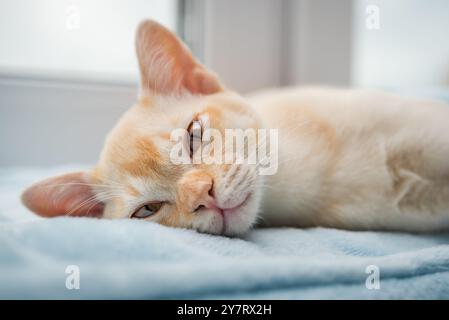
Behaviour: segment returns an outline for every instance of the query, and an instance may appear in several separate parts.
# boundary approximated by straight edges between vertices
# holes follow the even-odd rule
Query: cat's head
[[[225,129],[256,129],[260,127],[259,120],[243,98],[223,86],[216,76],[199,63],[183,43],[170,31],[153,21],[145,21],[139,26],[136,37],[136,45],[141,77],[141,92],[137,102],[120,120],[108,136],[98,164],[93,171],[71,173],[47,179],[31,186],[23,193],[22,200],[27,207],[41,216],[50,217],[65,215],[82,216],[98,216],[106,218],[140,218],[170,226],[188,228],[215,234],[238,235],[248,230],[255,223],[260,199],[260,178],[254,165],[231,163],[179,163],[172,158],[175,146],[182,146],[181,151],[186,151],[189,158],[194,156],[198,145],[189,142],[199,141],[206,130],[212,128],[224,135]],[[174,141],[172,133],[178,129],[186,129],[187,146],[184,140]]]

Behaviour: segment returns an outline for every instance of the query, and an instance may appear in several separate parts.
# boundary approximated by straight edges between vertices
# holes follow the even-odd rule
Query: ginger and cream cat
[[[229,235],[242,235],[256,223],[267,226],[321,226],[362,230],[375,229],[427,232],[449,229],[449,106],[440,102],[411,99],[377,91],[322,88],[297,88],[273,90],[244,98],[226,88],[217,77],[194,59],[190,52],[174,34],[154,21],[144,21],[137,31],[136,46],[141,76],[141,92],[137,102],[121,119],[108,136],[97,166],[90,172],[77,172],[47,179],[31,186],[23,193],[22,200],[27,207],[41,216],[50,217],[63,215],[98,216],[105,218],[139,218],[169,226],[195,229],[202,232]],[[177,128],[185,128],[192,139],[201,139],[201,133],[210,127],[221,132],[231,128],[248,129],[272,128],[278,130],[278,170],[274,175],[261,176],[252,164],[174,164],[169,155],[173,145],[171,134]],[[191,156],[196,150],[189,144]]]

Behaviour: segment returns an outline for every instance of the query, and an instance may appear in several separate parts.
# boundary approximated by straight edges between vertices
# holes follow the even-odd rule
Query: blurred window
[[[369,86],[400,87],[435,86],[449,85],[449,1],[445,0],[424,1],[420,0],[354,0],[353,51],[352,77],[354,85]]]
[[[0,74],[18,76],[44,78],[65,78],[97,81],[134,82],[138,77],[134,45],[134,33],[139,22],[146,18],[153,18],[175,31],[177,23],[177,0],[50,0],[1,0],[0,5]]]

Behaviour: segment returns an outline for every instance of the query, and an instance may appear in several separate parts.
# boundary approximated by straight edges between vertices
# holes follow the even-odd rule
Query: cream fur
[[[412,99],[376,91],[323,88],[291,88],[252,95],[250,100],[267,127],[280,129],[280,162],[278,174],[267,177],[267,187],[264,193],[262,217],[266,225],[314,226],[319,225],[339,228],[360,229],[386,229],[416,231],[433,231],[449,228],[449,106],[441,102]]]

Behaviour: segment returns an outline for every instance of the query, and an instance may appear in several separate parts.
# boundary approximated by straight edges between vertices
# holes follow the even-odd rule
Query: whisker
[[[120,194],[104,192],[101,192],[97,194],[90,197],[74,206],[74,207],[65,214],[67,216],[71,216],[73,213],[87,205],[92,204],[94,204],[99,201],[102,202],[113,198],[117,198],[121,196]]]

